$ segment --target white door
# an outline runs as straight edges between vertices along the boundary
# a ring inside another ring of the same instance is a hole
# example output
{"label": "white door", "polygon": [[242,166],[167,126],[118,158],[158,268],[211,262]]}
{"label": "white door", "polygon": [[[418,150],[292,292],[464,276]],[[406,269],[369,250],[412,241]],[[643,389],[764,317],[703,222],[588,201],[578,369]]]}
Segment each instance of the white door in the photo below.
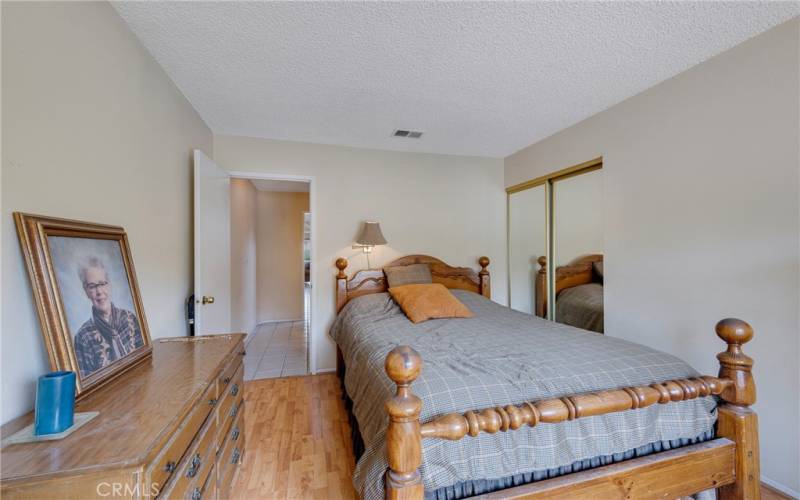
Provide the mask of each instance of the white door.
{"label": "white door", "polygon": [[230,181],[229,174],[201,151],[195,149],[194,154],[194,285],[195,307],[195,335],[230,333],[231,298],[230,279]]}

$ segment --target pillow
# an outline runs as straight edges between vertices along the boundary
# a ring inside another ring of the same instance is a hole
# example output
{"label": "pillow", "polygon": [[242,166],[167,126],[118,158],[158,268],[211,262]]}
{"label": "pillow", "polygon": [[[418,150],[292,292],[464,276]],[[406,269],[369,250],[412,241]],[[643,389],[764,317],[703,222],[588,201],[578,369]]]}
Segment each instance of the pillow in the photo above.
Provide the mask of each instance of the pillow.
{"label": "pillow", "polygon": [[390,288],[389,292],[412,323],[419,323],[429,319],[446,318],[469,318],[474,314],[450,292],[444,285],[437,283],[430,284],[411,284]]}
{"label": "pillow", "polygon": [[411,264],[413,265],[385,267],[384,271],[387,277],[388,285],[389,288],[412,284],[428,284],[432,282],[430,268],[428,264]]}
{"label": "pillow", "polygon": [[601,279],[604,277],[603,272],[603,261],[596,261],[593,263],[593,267],[595,272]]}

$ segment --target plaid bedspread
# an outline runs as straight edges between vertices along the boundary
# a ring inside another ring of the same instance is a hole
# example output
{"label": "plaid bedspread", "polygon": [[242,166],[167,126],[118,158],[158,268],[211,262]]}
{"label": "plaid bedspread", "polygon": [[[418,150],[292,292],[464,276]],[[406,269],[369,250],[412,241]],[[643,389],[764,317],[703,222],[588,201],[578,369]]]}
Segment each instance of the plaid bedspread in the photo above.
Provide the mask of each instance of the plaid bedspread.
{"label": "plaid bedspread", "polygon": [[[500,306],[475,293],[455,290],[454,294],[476,314],[473,318],[433,320],[413,325],[386,293],[365,295],[349,302],[333,324],[331,334],[341,349],[347,366],[345,384],[366,448],[356,467],[353,483],[363,499],[383,499],[383,475],[387,467],[384,439],[388,418],[383,405],[396,388],[384,371],[384,358],[394,346],[406,344],[417,350],[424,360],[421,375],[412,385],[412,391],[422,399],[422,423],[442,414],[622,387],[696,376],[696,371],[679,359],[638,344],[550,322]],[[705,398],[574,420],[558,424],[545,424],[454,441],[424,438],[421,472],[426,492],[466,480],[502,478],[516,474],[564,466],[583,459],[621,453],[657,441],[692,438],[712,429],[717,416],[714,397]]]}
{"label": "plaid bedspread", "polygon": [[556,299],[556,319],[561,323],[596,332],[603,333],[604,327],[603,284],[591,283],[568,288],[560,292]]}

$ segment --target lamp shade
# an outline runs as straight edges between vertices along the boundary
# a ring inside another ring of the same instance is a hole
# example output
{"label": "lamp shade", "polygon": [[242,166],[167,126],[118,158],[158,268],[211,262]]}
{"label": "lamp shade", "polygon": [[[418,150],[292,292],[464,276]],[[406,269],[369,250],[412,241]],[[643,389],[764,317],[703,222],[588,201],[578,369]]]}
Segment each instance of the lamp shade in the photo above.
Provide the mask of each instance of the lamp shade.
{"label": "lamp shade", "polygon": [[382,233],[379,222],[373,221],[366,221],[356,241],[357,244],[367,246],[385,245],[387,242]]}

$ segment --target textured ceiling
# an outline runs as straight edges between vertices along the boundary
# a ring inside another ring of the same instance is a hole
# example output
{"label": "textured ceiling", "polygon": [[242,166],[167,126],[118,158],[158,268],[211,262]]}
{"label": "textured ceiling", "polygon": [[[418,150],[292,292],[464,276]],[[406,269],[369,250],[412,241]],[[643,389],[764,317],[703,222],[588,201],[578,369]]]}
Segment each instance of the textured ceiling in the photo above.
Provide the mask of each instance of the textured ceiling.
{"label": "textured ceiling", "polygon": [[[268,3],[208,2],[116,2],[114,6],[194,106],[215,133],[395,150],[503,157],[613,105],[800,13],[799,2],[764,3],[722,2],[532,2],[528,3],[362,2],[290,2]],[[424,130],[422,139],[391,138],[394,129]]]}
{"label": "textured ceiling", "polygon": [[260,191],[287,192],[309,192],[310,182],[296,181],[273,180],[265,179],[250,179],[255,188]]}

